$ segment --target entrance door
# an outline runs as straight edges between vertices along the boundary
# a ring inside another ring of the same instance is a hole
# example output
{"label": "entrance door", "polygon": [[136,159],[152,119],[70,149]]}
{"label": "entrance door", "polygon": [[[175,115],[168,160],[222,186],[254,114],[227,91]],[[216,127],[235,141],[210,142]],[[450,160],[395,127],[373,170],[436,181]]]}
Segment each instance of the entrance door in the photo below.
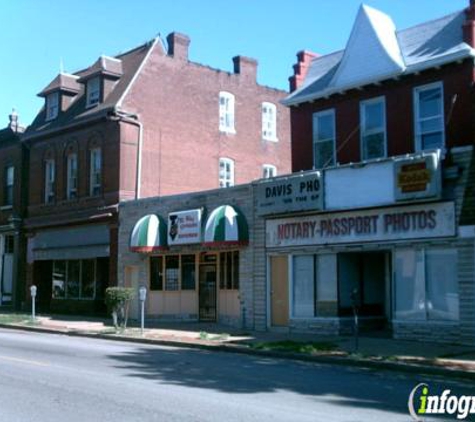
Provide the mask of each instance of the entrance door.
{"label": "entrance door", "polygon": [[217,279],[216,263],[210,264],[200,264],[199,271],[199,317],[200,321],[216,321],[217,317],[217,303],[216,299]]}
{"label": "entrance door", "polygon": [[135,293],[134,299],[130,302],[129,314],[132,319],[140,319],[139,299],[138,294],[139,296],[138,288],[139,272],[139,268],[134,266],[126,266],[125,269],[125,286],[134,289]]}
{"label": "entrance door", "polygon": [[288,280],[288,256],[274,256],[270,258],[270,277],[271,299],[271,322],[272,326],[287,326],[289,319],[289,303]]}

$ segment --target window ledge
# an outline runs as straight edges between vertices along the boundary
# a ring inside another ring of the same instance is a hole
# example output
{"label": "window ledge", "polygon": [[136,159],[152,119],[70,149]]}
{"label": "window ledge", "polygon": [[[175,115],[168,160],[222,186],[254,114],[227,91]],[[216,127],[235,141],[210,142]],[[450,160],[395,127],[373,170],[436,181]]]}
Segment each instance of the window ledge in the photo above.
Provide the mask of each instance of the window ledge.
{"label": "window ledge", "polygon": [[279,139],[275,137],[276,138],[272,138],[264,137],[262,138],[263,140],[264,141],[277,143],[279,140]]}
{"label": "window ledge", "polygon": [[236,135],[234,134],[236,134],[236,130],[234,129],[228,129],[220,128],[219,131],[224,134]]}
{"label": "window ledge", "polygon": [[13,209],[13,205],[2,205],[4,206],[0,206],[0,211],[10,210]]}

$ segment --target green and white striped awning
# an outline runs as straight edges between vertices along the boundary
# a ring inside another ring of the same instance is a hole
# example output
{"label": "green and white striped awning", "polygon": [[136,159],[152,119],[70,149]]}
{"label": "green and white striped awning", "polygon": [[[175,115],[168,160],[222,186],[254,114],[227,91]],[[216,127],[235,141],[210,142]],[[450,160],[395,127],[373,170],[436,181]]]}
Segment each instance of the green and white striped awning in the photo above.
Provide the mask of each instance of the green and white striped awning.
{"label": "green and white striped awning", "polygon": [[165,250],[167,247],[167,231],[165,222],[161,217],[151,214],[143,217],[136,223],[132,231],[130,242],[130,249],[135,252],[140,252],[144,253]]}
{"label": "green and white striped awning", "polygon": [[249,240],[248,226],[245,218],[241,212],[229,205],[222,205],[212,211],[207,220],[205,228],[204,239],[204,246],[212,247],[229,246],[235,245],[239,246],[248,244]]}

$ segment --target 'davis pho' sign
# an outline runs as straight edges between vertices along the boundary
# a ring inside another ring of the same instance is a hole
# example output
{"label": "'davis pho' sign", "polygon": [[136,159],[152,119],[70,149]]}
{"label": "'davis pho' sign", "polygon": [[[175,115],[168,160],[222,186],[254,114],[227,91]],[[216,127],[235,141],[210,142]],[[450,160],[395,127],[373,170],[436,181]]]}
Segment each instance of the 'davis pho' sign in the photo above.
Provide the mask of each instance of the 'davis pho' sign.
{"label": "'davis pho' sign", "polygon": [[257,211],[260,216],[265,215],[288,212],[293,212],[309,210],[323,210],[323,179],[320,172],[313,172],[310,174],[306,174],[298,176],[294,175],[290,177],[283,177],[269,181],[264,181],[258,184],[257,189]]}

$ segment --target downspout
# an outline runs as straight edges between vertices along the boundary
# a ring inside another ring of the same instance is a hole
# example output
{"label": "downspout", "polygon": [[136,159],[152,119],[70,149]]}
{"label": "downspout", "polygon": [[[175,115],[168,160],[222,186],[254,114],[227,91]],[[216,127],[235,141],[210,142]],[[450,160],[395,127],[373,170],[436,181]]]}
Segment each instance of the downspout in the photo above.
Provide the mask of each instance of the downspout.
{"label": "downspout", "polygon": [[113,115],[118,117],[120,121],[123,121],[138,127],[139,131],[138,140],[137,150],[136,171],[135,199],[141,199],[141,189],[142,167],[142,160],[143,138],[143,124],[139,121],[139,117],[137,114],[129,113],[120,110],[115,107]]}

